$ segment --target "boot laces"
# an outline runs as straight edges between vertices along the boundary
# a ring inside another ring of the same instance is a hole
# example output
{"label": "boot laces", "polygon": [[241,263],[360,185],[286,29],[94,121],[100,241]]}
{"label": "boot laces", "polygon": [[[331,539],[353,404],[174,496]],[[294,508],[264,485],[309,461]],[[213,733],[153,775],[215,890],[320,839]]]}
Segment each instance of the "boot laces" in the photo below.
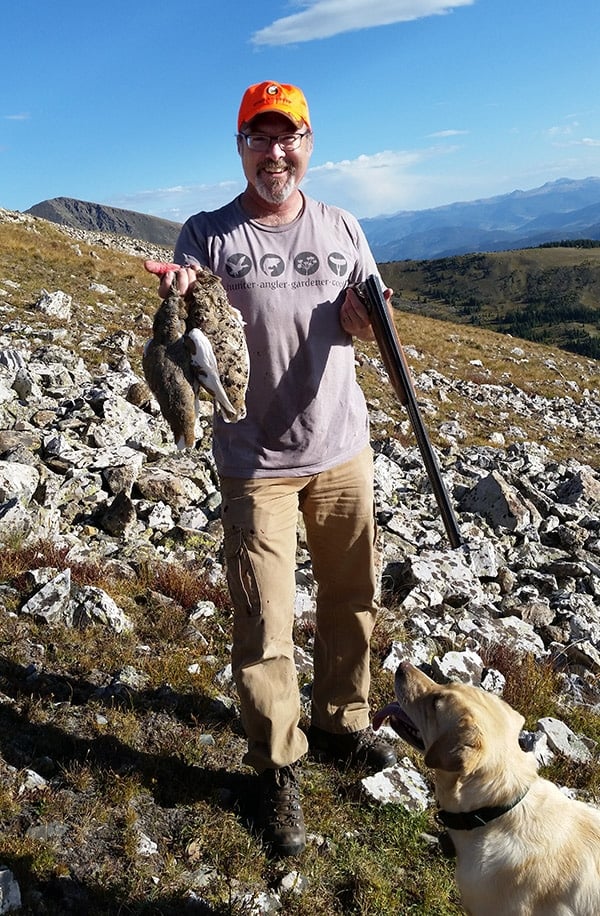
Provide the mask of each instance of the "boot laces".
{"label": "boot laces", "polygon": [[277,822],[289,825],[294,825],[299,821],[301,814],[301,808],[298,781],[292,766],[286,766],[273,771],[273,775],[269,795],[273,808],[274,818]]}

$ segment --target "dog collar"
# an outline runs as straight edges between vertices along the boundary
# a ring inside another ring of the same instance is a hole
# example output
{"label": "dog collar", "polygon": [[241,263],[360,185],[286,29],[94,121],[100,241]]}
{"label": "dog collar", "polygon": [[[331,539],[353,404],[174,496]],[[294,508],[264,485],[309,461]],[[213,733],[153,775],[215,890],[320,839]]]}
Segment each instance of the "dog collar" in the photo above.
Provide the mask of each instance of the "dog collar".
{"label": "dog collar", "polygon": [[455,830],[471,830],[483,826],[511,810],[519,804],[526,795],[528,790],[510,804],[501,806],[495,806],[485,807],[469,812],[450,812],[440,809],[437,813],[437,817],[445,827]]}

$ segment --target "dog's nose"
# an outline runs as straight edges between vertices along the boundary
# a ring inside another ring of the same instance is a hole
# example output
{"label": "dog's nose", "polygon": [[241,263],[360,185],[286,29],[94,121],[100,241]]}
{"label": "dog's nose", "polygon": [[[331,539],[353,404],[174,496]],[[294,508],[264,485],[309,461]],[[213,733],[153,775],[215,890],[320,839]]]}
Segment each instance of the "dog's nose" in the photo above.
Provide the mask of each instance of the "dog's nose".
{"label": "dog's nose", "polygon": [[525,752],[533,752],[535,745],[535,733],[528,731],[521,731],[518,740],[520,748]]}
{"label": "dog's nose", "polygon": [[410,670],[415,667],[409,661],[405,660],[398,665],[396,672],[396,677],[404,677]]}

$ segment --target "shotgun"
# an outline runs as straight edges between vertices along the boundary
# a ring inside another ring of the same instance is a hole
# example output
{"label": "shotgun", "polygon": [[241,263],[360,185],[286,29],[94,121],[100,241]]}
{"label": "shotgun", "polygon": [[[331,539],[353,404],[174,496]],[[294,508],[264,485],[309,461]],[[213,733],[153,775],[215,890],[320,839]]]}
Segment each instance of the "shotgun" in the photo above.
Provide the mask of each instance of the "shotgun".
{"label": "shotgun", "polygon": [[406,408],[443,521],[451,546],[456,549],[463,543],[454,512],[440,472],[439,466],[419,410],[409,368],[394,324],[384,297],[379,279],[372,275],[354,287],[357,294],[369,312],[374,333],[386,370],[398,399]]}

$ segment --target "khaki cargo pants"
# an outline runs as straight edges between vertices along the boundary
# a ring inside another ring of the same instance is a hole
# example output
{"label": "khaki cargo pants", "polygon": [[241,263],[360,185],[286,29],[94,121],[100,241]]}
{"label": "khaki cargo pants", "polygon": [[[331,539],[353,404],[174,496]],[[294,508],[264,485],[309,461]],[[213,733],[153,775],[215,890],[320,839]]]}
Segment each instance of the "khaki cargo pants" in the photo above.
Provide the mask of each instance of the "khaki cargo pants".
{"label": "khaki cargo pants", "polygon": [[309,477],[254,479],[223,478],[221,482],[222,506],[228,583],[234,608],[232,668],[240,699],[241,719],[249,742],[244,761],[259,771],[296,762],[307,750],[305,733],[299,729],[300,703],[293,639],[298,509],[303,515],[315,578],[318,584],[311,723],[333,733],[360,730],[369,724],[368,696],[370,683],[369,644],[376,616],[375,527],[373,500],[373,455],[369,446],[351,461]]}

